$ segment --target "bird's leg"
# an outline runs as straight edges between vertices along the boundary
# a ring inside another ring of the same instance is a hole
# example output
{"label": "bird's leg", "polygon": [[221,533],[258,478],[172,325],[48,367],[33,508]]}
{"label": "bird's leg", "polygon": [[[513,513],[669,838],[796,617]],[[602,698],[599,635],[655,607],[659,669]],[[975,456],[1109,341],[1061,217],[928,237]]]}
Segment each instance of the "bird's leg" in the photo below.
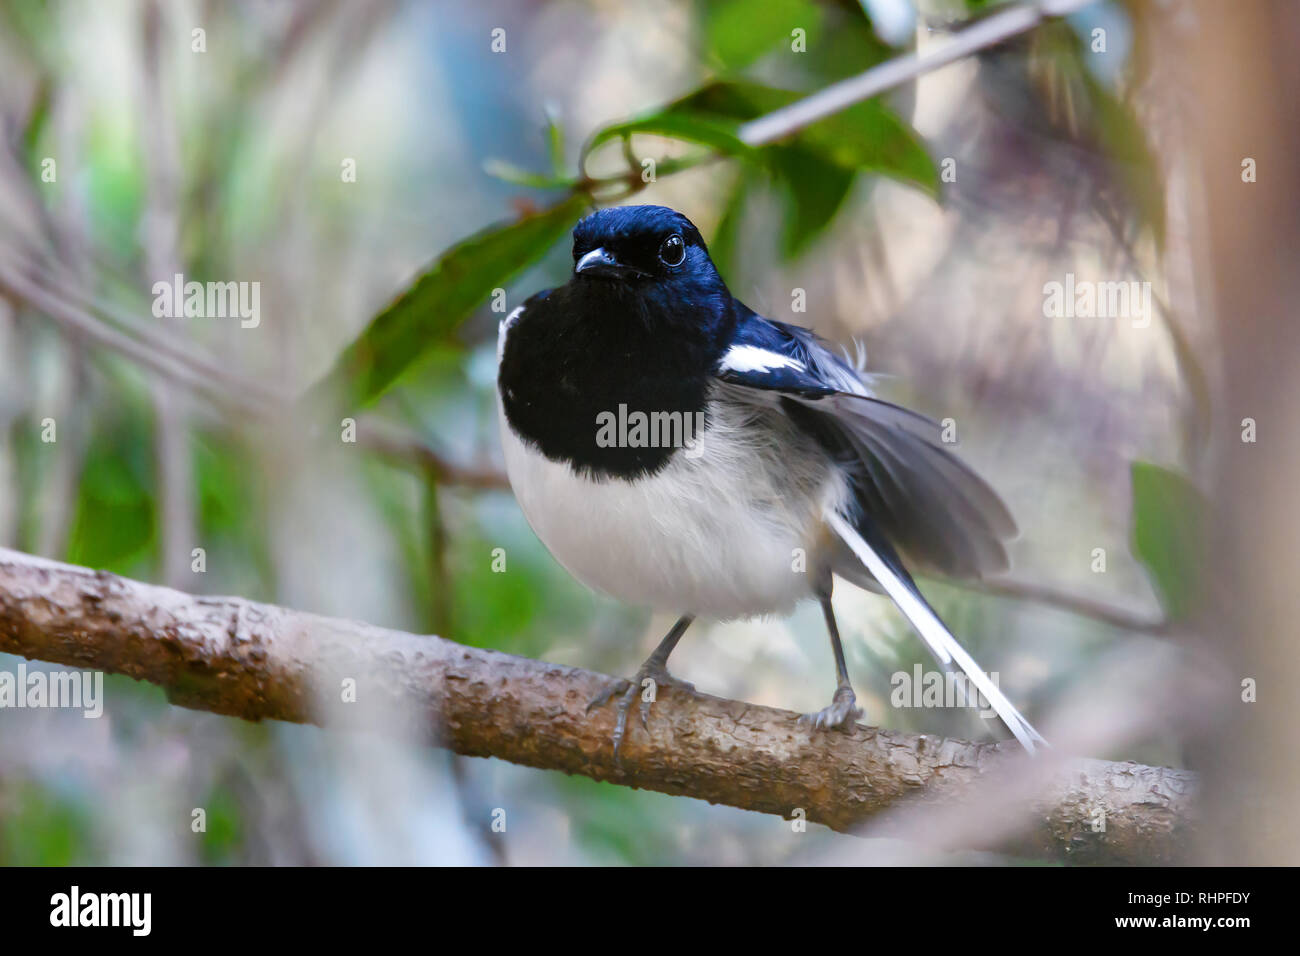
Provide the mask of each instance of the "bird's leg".
{"label": "bird's leg", "polygon": [[831,601],[831,590],[829,581],[818,596],[823,610],[829,633],[836,666],[837,687],[830,705],[819,712],[804,715],[801,720],[817,727],[847,729],[862,715],[862,710],[856,706],[856,698],[849,680],[841,641]]}
{"label": "bird's leg", "polygon": [[614,681],[587,704],[587,711],[602,706],[616,695],[622,695],[616,709],[618,713],[614,737],[614,753],[616,757],[625,734],[628,713],[635,698],[639,695],[641,700],[639,711],[642,726],[647,728],[650,708],[660,687],[673,686],[693,692],[694,686],[671,676],[666,669],[667,659],[694,619],[692,615],[685,615],[677,621],[638,670],[632,680],[622,680]]}

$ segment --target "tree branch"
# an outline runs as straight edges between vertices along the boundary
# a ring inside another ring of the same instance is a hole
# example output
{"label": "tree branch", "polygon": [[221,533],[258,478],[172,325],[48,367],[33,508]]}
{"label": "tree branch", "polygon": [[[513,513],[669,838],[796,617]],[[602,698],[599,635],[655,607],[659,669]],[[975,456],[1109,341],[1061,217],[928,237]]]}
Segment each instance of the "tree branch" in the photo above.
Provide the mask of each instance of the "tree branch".
{"label": "tree branch", "polygon": [[[0,549],[0,650],[50,662],[120,673],[158,685],[179,705],[247,719],[392,727],[372,717],[378,712],[414,714],[417,729],[431,742],[469,756],[484,756],[789,817],[801,809],[808,820],[849,832],[879,812],[910,798],[949,804],[1001,775],[1029,776],[1031,763],[1012,744],[981,744],[859,727],[846,734],[811,730],[786,711],[667,688],[652,707],[649,732],[633,726],[618,763],[611,754],[612,708],[585,713],[585,703],[610,679],[592,672],[459,645],[452,642],[225,597],[202,597]],[[1025,816],[1025,830],[1008,849],[1032,856],[1106,863],[1160,863],[1176,861],[1192,827],[1195,777],[1186,771],[1091,760],[1068,760],[1052,771]],[[340,676],[357,680],[357,701],[379,707],[332,703]]]}

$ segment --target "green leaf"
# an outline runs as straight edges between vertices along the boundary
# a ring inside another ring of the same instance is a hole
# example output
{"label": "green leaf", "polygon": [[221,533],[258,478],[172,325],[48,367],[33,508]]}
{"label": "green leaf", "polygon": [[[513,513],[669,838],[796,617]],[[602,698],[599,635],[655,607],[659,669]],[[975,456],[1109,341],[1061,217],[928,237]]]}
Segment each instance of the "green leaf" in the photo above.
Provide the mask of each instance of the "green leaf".
{"label": "green leaf", "polygon": [[718,80],[710,83],[670,104],[665,112],[724,118],[734,121],[745,121],[787,105],[801,98],[803,94],[744,80]]}
{"label": "green leaf", "polygon": [[790,52],[793,29],[800,28],[806,31],[806,42],[813,44],[812,37],[823,19],[817,5],[809,0],[764,0],[760,4],[749,0],[718,0],[704,5],[705,15],[704,32],[712,58],[725,70],[740,70],[750,65],[761,56],[780,45]]}
{"label": "green leaf", "polygon": [[549,108],[546,112],[546,132],[548,152],[552,174],[556,178],[561,178],[566,175],[565,152],[565,140],[564,131],[557,118]]}
{"label": "green leaf", "polygon": [[798,143],[842,167],[876,173],[916,186],[932,197],[937,197],[940,191],[938,170],[918,135],[883,103],[877,100],[869,100],[855,105],[809,127],[797,137]]}
{"label": "green leaf", "polygon": [[[820,89],[834,82],[856,75],[897,55],[897,51],[878,37],[860,2],[821,5],[825,17],[818,35],[809,34],[809,55],[797,57],[797,61],[809,76],[808,89]],[[915,80],[899,88],[890,95],[890,101],[914,99]]]}
{"label": "green leaf", "polygon": [[[854,105],[770,145],[755,149],[738,137],[741,124],[800,100],[804,94],[745,80],[714,81],[657,111],[601,130],[588,142],[584,157],[606,142],[640,133],[651,133],[699,144],[768,173],[784,194],[787,213],[781,245],[786,257],[801,255],[831,222],[851,190],[857,173],[864,171],[891,177],[918,187],[933,197],[939,194],[939,172],[916,133],[878,99]],[[748,181],[737,182],[722,225],[731,229]],[[734,236],[721,227],[715,243],[719,260],[725,268]]]}
{"label": "green leaf", "polygon": [[650,114],[625,122],[605,127],[592,137],[584,152],[584,157],[605,143],[618,138],[625,138],[638,133],[654,134],[706,146],[725,155],[741,155],[751,152],[752,148],[738,138],[735,131],[738,124],[724,119],[696,114],[670,106],[667,110]]}
{"label": "green leaf", "polygon": [[[767,161],[778,146],[793,146],[818,155],[841,168],[866,171],[888,176],[917,186],[931,196],[939,194],[939,173],[918,135],[885,104],[876,98],[853,105],[814,124],[771,146],[755,151],[752,156]],[[669,113],[740,123],[773,111],[803,98],[803,94],[746,81],[721,81],[710,84],[672,104],[668,109]]]}
{"label": "green leaf", "polygon": [[573,176],[562,173],[558,174],[538,173],[521,167],[508,161],[494,158],[490,158],[484,161],[482,168],[486,174],[496,179],[515,185],[540,189],[572,188],[575,183]]}
{"label": "green leaf", "polygon": [[1132,529],[1132,548],[1135,555],[1148,571],[1163,606],[1172,619],[1185,617],[1192,609],[1200,591],[1198,578],[1202,566],[1205,501],[1196,489],[1183,475],[1147,462],[1134,461],[1131,468],[1133,500]]}
{"label": "green leaf", "polygon": [[480,302],[546,253],[571,228],[590,203],[585,195],[575,195],[553,206],[510,223],[487,228],[451,247],[401,295],[371,321],[356,341],[344,351],[326,377],[313,387],[306,398],[341,402],[344,409],[367,404],[384,392],[407,368],[433,346],[443,343]]}
{"label": "green leaf", "polygon": [[[916,186],[935,198],[939,192],[939,173],[918,136],[881,101],[871,100],[854,105],[776,143],[744,154],[745,159],[767,170],[784,193],[787,212],[781,247],[787,259],[801,255],[830,223],[850,192],[858,171],[885,175]],[[797,101],[803,94],[747,81],[720,81],[708,85],[668,106],[666,115],[681,115],[738,125]]]}
{"label": "green leaf", "polygon": [[709,245],[710,258],[729,285],[735,287],[739,277],[737,273],[736,252],[741,224],[748,195],[758,177],[754,171],[742,166],[729,192],[722,213]]}
{"label": "green leaf", "polygon": [[850,191],[856,175],[853,169],[839,166],[805,147],[779,146],[768,149],[769,165],[776,179],[786,187],[786,215],[781,247],[782,254],[788,259],[793,259],[805,252],[814,239],[829,225]]}

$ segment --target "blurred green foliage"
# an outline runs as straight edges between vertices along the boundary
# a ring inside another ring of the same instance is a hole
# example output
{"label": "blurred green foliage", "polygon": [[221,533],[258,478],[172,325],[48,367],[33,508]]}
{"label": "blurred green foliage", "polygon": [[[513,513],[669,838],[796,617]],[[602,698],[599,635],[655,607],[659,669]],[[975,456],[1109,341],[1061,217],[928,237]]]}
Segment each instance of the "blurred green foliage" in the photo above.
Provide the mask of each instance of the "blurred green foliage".
{"label": "blurred green foliage", "polygon": [[21,783],[0,793],[0,866],[52,866],[85,865],[94,862],[93,816],[90,808],[49,788],[32,783]]}
{"label": "blurred green foliage", "polygon": [[238,862],[240,846],[246,836],[243,832],[240,801],[228,787],[218,786],[211,791],[201,804],[205,812],[205,827],[200,836],[200,858],[203,863],[209,865],[219,865]]}
{"label": "blurred green foliage", "polygon": [[155,545],[155,506],[151,416],[144,403],[132,402],[121,391],[122,405],[101,407],[91,424],[68,547],[68,559],[74,563],[130,575],[144,564]]}
{"label": "blurred green foliage", "polygon": [[1203,547],[1205,502],[1199,491],[1180,473],[1146,462],[1137,461],[1132,464],[1132,549],[1149,573],[1162,604],[1172,620],[1185,619],[1194,609],[1201,596],[1200,570],[1204,565]]}

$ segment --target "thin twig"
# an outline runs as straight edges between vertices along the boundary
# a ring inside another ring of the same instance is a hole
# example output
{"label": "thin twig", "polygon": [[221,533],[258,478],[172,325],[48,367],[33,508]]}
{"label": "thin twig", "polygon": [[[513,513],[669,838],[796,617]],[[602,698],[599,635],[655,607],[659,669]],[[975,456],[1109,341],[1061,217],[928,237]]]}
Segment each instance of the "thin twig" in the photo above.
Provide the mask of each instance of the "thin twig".
{"label": "thin twig", "polygon": [[29,280],[0,262],[0,290],[53,319],[74,337],[117,352],[145,368],[198,393],[245,412],[263,413],[266,409],[255,397],[227,389],[222,384],[196,372],[186,364],[170,360],[166,356],[157,354],[125,334],[100,322],[88,313],[69,304],[40,285]]}
{"label": "thin twig", "polygon": [[951,39],[924,55],[912,53],[895,58],[825,88],[803,99],[744,124],[738,134],[740,139],[752,146],[766,145],[783,138],[856,103],[870,98],[934,70],[1032,29],[1046,19],[1069,14],[1100,0],[1043,0],[1009,8],[982,19],[954,34]]}
{"label": "thin twig", "polygon": [[1170,625],[1167,619],[1139,614],[1101,600],[1091,598],[1057,587],[1009,578],[982,580],[969,580],[943,579],[945,583],[976,592],[1030,602],[1062,610],[1136,633],[1163,635],[1169,632]]}
{"label": "thin twig", "polygon": [[441,455],[419,436],[401,427],[376,418],[367,417],[357,423],[357,444],[397,463],[413,466],[435,477],[440,484],[483,490],[510,490],[509,480],[503,472],[495,468],[457,465]]}
{"label": "thin twig", "polygon": [[128,309],[95,298],[70,285],[55,271],[35,261],[24,262],[20,256],[14,255],[20,269],[26,269],[26,279],[42,285],[48,295],[63,300],[66,305],[81,310],[84,323],[101,322],[136,341],[143,346],[221,384],[229,391],[245,395],[255,395],[269,408],[287,404],[292,400],[290,395],[262,382],[233,372],[221,359],[191,342],[182,343],[163,328],[146,326],[131,315]]}

